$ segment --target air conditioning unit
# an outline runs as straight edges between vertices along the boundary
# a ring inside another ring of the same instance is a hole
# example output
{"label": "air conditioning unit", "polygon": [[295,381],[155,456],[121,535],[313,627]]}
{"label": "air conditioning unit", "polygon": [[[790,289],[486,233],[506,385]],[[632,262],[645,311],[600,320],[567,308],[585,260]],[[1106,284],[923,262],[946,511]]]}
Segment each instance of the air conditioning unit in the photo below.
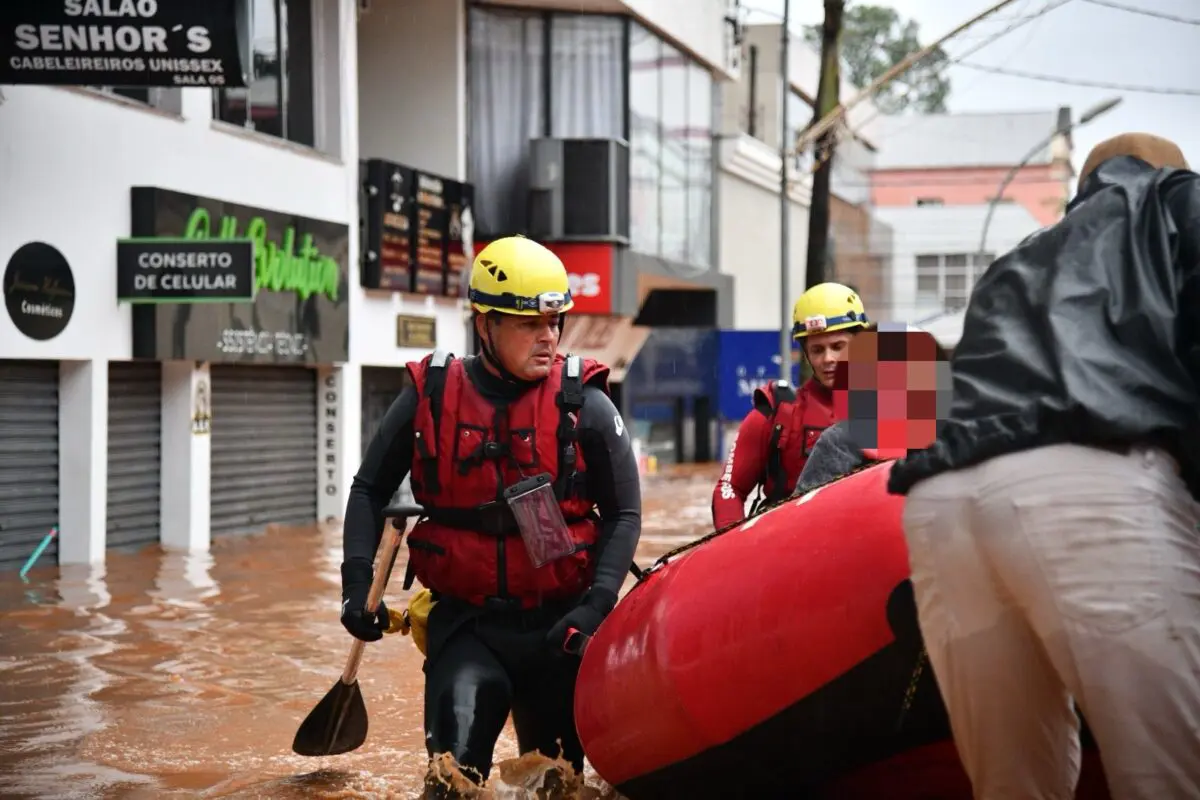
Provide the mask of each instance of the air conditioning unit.
{"label": "air conditioning unit", "polygon": [[628,245],[630,222],[629,150],[626,141],[617,139],[569,139],[544,138],[531,140],[530,174],[528,206],[528,230],[532,237],[546,241],[578,241],[611,242]]}

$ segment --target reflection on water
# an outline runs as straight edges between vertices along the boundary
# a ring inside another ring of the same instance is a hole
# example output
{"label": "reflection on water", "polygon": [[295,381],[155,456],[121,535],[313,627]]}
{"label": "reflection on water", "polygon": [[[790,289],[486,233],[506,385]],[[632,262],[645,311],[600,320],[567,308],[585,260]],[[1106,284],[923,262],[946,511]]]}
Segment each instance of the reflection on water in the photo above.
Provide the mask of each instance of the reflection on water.
{"label": "reflection on water", "polygon": [[[351,640],[338,622],[340,529],[325,527],[270,529],[261,535],[219,538],[207,554],[168,552],[151,546],[136,554],[110,553],[106,565],[33,569],[24,584],[15,573],[0,573],[0,764],[5,798],[92,797],[418,797],[428,762],[423,741],[421,656],[409,637],[390,637],[368,647],[358,676],[371,720],[368,741],[355,753],[321,759],[295,756],[290,745],[298,724],[338,678]],[[669,549],[707,531],[709,498],[717,470],[712,467],[657,476],[644,483],[645,531],[638,561],[644,566]],[[493,771],[498,785],[479,798],[530,798],[547,765],[525,758]],[[516,759],[515,736],[508,727],[497,748],[497,759]],[[613,796],[590,770],[584,797]],[[397,608],[408,598],[395,580],[386,597]],[[403,575],[403,548],[394,575]]]}

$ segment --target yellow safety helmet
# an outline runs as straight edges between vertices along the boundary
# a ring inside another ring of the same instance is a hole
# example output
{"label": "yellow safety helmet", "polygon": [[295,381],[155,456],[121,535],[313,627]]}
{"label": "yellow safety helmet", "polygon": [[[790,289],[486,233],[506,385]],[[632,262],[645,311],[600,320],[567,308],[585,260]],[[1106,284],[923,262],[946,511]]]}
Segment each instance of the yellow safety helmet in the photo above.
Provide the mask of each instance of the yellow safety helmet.
{"label": "yellow safety helmet", "polygon": [[518,235],[498,239],[481,250],[474,260],[469,283],[468,298],[473,309],[481,313],[495,312],[528,316],[568,312],[574,305],[570,292],[568,274],[560,258],[546,247],[534,241]]}
{"label": "yellow safety helmet", "polygon": [[814,286],[805,291],[794,304],[792,338],[798,340],[811,335],[866,327],[869,321],[860,297],[854,290],[842,284],[831,282],[826,282]]}

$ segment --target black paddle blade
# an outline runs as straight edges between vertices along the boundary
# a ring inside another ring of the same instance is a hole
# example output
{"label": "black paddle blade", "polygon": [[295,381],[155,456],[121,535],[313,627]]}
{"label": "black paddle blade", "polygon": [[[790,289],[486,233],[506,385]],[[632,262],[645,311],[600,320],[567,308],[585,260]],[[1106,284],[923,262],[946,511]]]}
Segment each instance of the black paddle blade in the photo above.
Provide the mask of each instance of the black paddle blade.
{"label": "black paddle blade", "polygon": [[365,742],[368,730],[368,716],[358,681],[346,685],[340,678],[332,688],[311,712],[298,729],[293,742],[293,752],[303,756],[324,756],[341,754],[355,750]]}

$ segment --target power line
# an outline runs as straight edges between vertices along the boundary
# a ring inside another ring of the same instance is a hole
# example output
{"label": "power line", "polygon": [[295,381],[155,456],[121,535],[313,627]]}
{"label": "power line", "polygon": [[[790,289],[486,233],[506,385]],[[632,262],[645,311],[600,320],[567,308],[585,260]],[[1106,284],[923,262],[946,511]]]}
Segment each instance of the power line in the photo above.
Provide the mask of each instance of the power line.
{"label": "power line", "polygon": [[1156,11],[1116,3],[1109,0],[1084,0],[1095,5],[1170,21],[1180,23],[1200,26],[1200,19],[1192,18],[1187,18]]}
{"label": "power line", "polygon": [[991,66],[960,62],[956,66],[997,74],[1065,85],[1109,89],[1127,92],[1183,96],[1200,96],[1200,90],[1179,88],[1124,84],[1120,83],[1068,78]]}
{"label": "power line", "polygon": [[[978,52],[989,45],[1031,22],[1041,18],[1050,12],[1066,4],[1072,0],[1052,0],[1042,8],[1034,12],[1016,17],[1014,22],[947,61],[944,68],[960,64],[963,59]],[[876,107],[873,113],[858,123],[855,129],[850,128],[848,119],[843,119],[843,125],[839,126],[839,144],[844,133],[848,133],[852,136],[858,135],[865,126],[881,114],[882,110]],[[821,159],[814,158],[809,171],[814,172],[822,163],[836,152],[836,148],[830,148]],[[911,124],[915,124],[915,120]]]}

